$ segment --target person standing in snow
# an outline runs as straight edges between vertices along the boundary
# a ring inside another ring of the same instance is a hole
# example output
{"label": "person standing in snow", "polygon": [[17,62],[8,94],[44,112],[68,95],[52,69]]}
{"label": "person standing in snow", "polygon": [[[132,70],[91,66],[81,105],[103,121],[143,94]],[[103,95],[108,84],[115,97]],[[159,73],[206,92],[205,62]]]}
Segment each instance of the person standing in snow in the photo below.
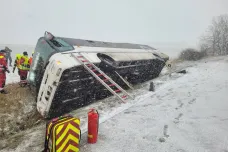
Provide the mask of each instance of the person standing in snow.
{"label": "person standing in snow", "polygon": [[11,52],[13,51],[6,46],[6,48],[5,46],[6,57],[7,64],[9,59],[9,65],[12,66],[12,61]]}
{"label": "person standing in snow", "polygon": [[18,74],[20,77],[20,71],[19,70],[20,66],[19,68],[20,64],[20,59],[22,55],[20,54],[16,54],[16,58],[14,62],[13,72],[14,74],[15,69],[18,68]]}
{"label": "person standing in snow", "polygon": [[26,83],[24,84],[28,83],[26,81],[28,72],[30,68],[28,54],[27,52],[23,52],[23,54],[20,58],[19,65],[20,82],[22,83]]}
{"label": "person standing in snow", "polygon": [[9,72],[7,65],[5,54],[6,56],[6,54],[5,50],[1,50],[0,53],[0,93],[6,94],[7,93],[4,89],[5,84],[6,80],[6,72],[10,73]]}
{"label": "person standing in snow", "polygon": [[29,65],[31,66],[33,58],[34,51],[33,53],[32,51],[32,55],[29,59]]}

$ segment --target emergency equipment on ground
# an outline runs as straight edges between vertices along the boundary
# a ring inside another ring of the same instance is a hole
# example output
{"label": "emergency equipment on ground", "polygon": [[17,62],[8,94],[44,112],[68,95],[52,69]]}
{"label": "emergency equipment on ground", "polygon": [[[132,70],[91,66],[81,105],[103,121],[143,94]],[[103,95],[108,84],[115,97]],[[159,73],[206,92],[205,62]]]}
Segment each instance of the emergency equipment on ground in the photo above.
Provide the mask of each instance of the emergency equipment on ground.
{"label": "emergency equipment on ground", "polygon": [[99,114],[97,110],[93,109],[91,109],[88,113],[88,135],[87,139],[88,143],[91,143],[92,144],[97,142],[98,135],[99,123]]}
{"label": "emergency equipment on ground", "polygon": [[81,138],[80,123],[80,119],[73,117],[69,115],[65,115],[57,118],[52,119],[51,121],[47,123],[46,128],[45,140],[44,151],[42,152],[79,152],[79,143]]}
{"label": "emergency equipment on ground", "polygon": [[150,82],[149,91],[155,91],[155,87],[153,82]]}

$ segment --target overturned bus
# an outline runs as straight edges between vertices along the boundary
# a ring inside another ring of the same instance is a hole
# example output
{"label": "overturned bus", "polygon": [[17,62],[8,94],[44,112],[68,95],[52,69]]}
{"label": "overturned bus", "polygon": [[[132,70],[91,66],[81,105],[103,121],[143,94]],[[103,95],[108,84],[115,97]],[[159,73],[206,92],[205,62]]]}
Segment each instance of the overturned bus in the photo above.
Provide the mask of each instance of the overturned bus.
{"label": "overturned bus", "polygon": [[55,117],[72,110],[89,104],[97,100],[105,98],[113,94],[87,70],[85,68],[81,62],[75,59],[72,55],[77,55],[79,54],[84,57],[92,64],[98,68],[109,77],[117,84],[126,90],[128,87],[127,82],[133,85],[147,81],[159,76],[160,73],[169,57],[162,53],[147,45],[143,45],[126,43],[116,43],[97,41],[57,37],[46,31],[45,35],[38,40],[33,57],[33,61],[30,70],[28,79],[32,92],[37,96],[37,109],[42,116],[46,117]]}

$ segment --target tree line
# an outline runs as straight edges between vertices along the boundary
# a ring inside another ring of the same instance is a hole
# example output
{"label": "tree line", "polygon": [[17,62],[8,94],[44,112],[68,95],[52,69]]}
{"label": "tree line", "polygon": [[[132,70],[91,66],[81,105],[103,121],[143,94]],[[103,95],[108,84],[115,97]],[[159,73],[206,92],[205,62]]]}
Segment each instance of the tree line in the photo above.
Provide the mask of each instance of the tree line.
{"label": "tree line", "polygon": [[200,49],[202,52],[206,52],[209,55],[227,55],[228,53],[228,14],[226,14],[214,18],[212,21],[212,23],[209,27],[207,31],[202,37],[200,41]]}
{"label": "tree line", "polygon": [[228,14],[224,14],[226,15],[221,15],[217,17],[213,18],[211,25],[209,27],[203,36],[201,37],[200,41],[200,45],[199,52],[197,49],[191,48],[187,48],[182,51],[179,56],[180,59],[187,60],[198,60],[206,56],[224,55],[228,55]]}

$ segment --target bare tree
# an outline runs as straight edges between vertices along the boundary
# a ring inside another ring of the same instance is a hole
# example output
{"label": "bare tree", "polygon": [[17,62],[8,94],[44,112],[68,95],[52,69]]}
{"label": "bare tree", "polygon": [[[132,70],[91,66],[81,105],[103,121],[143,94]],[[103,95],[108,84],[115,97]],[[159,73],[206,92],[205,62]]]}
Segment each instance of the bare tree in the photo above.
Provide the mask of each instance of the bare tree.
{"label": "bare tree", "polygon": [[206,35],[203,36],[201,40],[201,51],[206,51],[214,55],[223,55],[228,54],[228,14],[224,15],[222,15],[217,17],[212,20],[212,23],[209,28],[206,34]]}

